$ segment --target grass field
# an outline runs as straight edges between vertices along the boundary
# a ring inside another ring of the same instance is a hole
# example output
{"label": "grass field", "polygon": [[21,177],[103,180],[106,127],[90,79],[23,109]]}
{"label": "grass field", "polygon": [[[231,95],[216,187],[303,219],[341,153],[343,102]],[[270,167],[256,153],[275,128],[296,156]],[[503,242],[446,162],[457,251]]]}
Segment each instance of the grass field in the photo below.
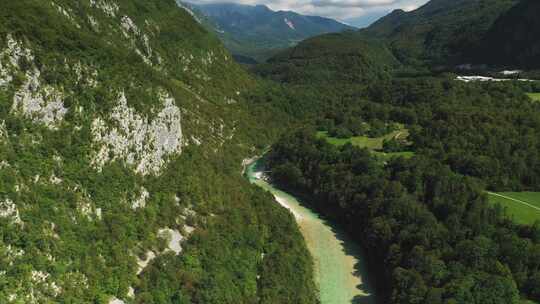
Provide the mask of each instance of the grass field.
{"label": "grass field", "polygon": [[527,94],[532,100],[536,101],[540,101],[540,93],[527,93]]}
{"label": "grass field", "polygon": [[337,138],[328,136],[328,132],[324,132],[322,131],[317,133],[317,137],[321,138],[325,138],[329,143],[333,145],[340,146],[350,143],[355,146],[366,148],[370,150],[382,160],[385,161],[395,157],[399,157],[401,156],[407,158],[414,156],[414,152],[406,152],[384,153],[377,150],[382,150],[383,146],[383,141],[398,137],[402,139],[407,138],[409,134],[408,130],[404,129],[400,129],[389,134],[385,136],[376,138],[370,138],[365,136],[361,136],[353,137],[345,139]]}
{"label": "grass field", "polygon": [[522,224],[531,224],[540,219],[540,192],[505,192],[501,193],[489,193],[489,201],[497,205],[497,203],[507,209],[508,214],[512,217],[515,222]]}

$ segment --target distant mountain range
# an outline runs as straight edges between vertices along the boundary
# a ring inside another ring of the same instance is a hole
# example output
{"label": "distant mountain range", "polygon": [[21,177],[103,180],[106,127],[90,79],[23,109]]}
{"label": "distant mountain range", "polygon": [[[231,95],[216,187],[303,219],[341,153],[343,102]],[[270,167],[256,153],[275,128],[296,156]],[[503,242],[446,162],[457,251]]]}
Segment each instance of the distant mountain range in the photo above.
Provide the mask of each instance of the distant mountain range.
{"label": "distant mountain range", "polygon": [[364,37],[384,39],[388,41],[395,55],[402,61],[409,64],[416,64],[420,61],[427,62],[432,65],[440,65],[457,64],[474,61],[487,33],[498,18],[516,4],[519,0],[432,0],[416,10],[409,12],[397,10],[382,18],[367,28],[361,31]]}
{"label": "distant mountain range", "polygon": [[259,72],[272,78],[288,82],[301,82],[305,79],[324,81],[370,81],[390,72],[410,75],[432,71],[454,70],[458,67],[480,69],[501,69],[505,68],[531,70],[540,68],[540,20],[537,16],[540,9],[540,0],[432,0],[416,10],[408,12],[396,10],[364,29],[353,32],[329,34],[311,38],[271,58],[268,64],[257,68]]}
{"label": "distant mountain range", "polygon": [[207,27],[215,31],[228,49],[234,54],[237,59],[248,61],[262,61],[281,50],[295,45],[308,38],[327,33],[339,32],[347,30],[355,30],[356,28],[329,18],[314,16],[306,16],[290,11],[274,11],[264,5],[258,5],[254,6],[229,3],[199,5],[179,1],[179,5],[191,11],[196,18]]}

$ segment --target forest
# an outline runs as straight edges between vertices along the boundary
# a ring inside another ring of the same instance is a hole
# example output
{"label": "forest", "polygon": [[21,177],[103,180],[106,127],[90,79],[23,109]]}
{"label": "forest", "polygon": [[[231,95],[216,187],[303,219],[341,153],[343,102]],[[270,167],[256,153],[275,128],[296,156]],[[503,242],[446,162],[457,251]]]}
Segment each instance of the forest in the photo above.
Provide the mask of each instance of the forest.
{"label": "forest", "polygon": [[[539,246],[540,222],[530,226],[516,224],[502,207],[488,203],[486,191],[540,191],[540,104],[528,96],[540,90],[538,82],[503,82],[467,83],[456,81],[456,74],[427,72],[398,65],[388,69],[384,68],[385,59],[375,57],[375,52],[351,53],[347,58],[336,53],[325,56],[324,51],[311,49],[306,45],[292,50],[286,55],[258,68],[259,75],[280,82],[270,84],[269,88],[250,97],[256,104],[271,105],[291,118],[293,131],[286,133],[272,148],[266,160],[273,181],[283,188],[304,198],[305,202],[344,227],[365,248],[383,303],[520,303],[527,300],[540,300]],[[383,145],[383,152],[414,152],[413,158],[394,157],[382,160],[369,150],[350,145],[336,146],[315,135],[323,131],[336,138],[358,136],[379,137],[393,132],[399,124],[409,133],[406,142],[386,141]],[[358,75],[357,65],[363,66],[367,61],[358,60],[346,65],[343,61],[362,57],[376,64],[367,64],[374,72],[364,79]],[[309,63],[309,69],[300,68]]]}
{"label": "forest", "polygon": [[537,154],[540,149],[540,104],[527,96],[526,92],[540,92],[539,83],[500,82],[496,83],[463,83],[455,80],[451,74],[447,76],[403,78],[397,77],[371,84],[314,85],[310,84],[283,84],[250,97],[255,103],[270,104],[296,121],[295,125],[308,124],[321,131],[338,132],[345,136],[366,134],[375,137],[394,131],[396,122],[405,125],[410,133],[409,138],[411,145],[407,149],[433,158],[451,167],[455,172],[477,178],[491,191],[538,191],[540,186],[540,159]]}
{"label": "forest", "polygon": [[314,136],[313,129],[293,131],[275,144],[266,159],[266,164],[271,170],[271,179],[282,187],[303,196],[306,203],[342,225],[364,247],[384,303],[521,303],[520,296],[540,301],[540,223],[530,226],[518,226],[504,216],[504,210],[489,205],[483,186],[477,179],[453,172],[450,167],[425,154],[411,159],[395,158],[383,166],[366,150],[351,146],[336,147]]}

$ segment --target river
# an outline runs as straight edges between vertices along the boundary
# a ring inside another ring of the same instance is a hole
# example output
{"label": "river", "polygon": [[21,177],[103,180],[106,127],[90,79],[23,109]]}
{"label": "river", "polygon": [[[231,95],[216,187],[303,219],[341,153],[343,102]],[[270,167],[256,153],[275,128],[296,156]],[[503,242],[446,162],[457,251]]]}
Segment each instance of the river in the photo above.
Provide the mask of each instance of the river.
{"label": "river", "polygon": [[321,304],[374,304],[375,300],[368,285],[361,278],[366,278],[365,271],[360,247],[354,242],[340,229],[300,203],[295,197],[278,189],[263,179],[264,174],[258,163],[254,161],[247,169],[247,175],[250,181],[273,194],[277,202],[287,209],[294,215],[306,242],[308,249],[313,257],[315,269],[315,280],[320,292]]}

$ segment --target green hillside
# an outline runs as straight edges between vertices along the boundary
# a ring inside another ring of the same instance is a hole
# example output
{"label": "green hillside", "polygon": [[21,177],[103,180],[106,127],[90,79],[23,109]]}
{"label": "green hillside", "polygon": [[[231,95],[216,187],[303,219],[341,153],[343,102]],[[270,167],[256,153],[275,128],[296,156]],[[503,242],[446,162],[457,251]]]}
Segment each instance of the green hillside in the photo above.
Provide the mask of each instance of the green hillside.
{"label": "green hillside", "polygon": [[510,66],[518,66],[527,69],[540,69],[540,21],[537,14],[540,10],[540,2],[533,0],[523,0],[499,18],[487,34],[482,49],[481,47],[482,54],[478,54],[478,60],[481,60],[483,56],[488,58],[490,62]]}
{"label": "green hillside", "polygon": [[271,197],[250,186],[240,174],[242,159],[258,152],[280,130],[262,116],[249,114],[263,112],[247,102],[241,95],[258,85],[243,69],[236,65],[217,37],[203,28],[172,0],[52,0],[22,0],[0,2],[0,303],[286,303],[317,303],[310,258],[293,218],[274,204]]}
{"label": "green hillside", "polygon": [[[341,226],[364,248],[371,270],[369,278],[375,281],[376,293],[382,303],[420,303],[515,304],[540,300],[539,252],[540,226],[531,219],[518,218],[491,204],[485,192],[540,191],[540,104],[530,98],[529,92],[537,92],[538,82],[460,82],[453,73],[444,73],[467,60],[475,64],[474,56],[493,24],[517,2],[513,1],[451,1],[435,0],[412,12],[395,12],[366,30],[355,33],[330,34],[309,39],[277,55],[256,69],[261,77],[280,82],[274,88],[252,98],[258,103],[270,103],[294,117],[297,123],[272,146],[267,158],[271,181],[292,193],[300,193],[306,204]],[[404,125],[409,133],[406,141],[383,139],[394,131],[389,126]],[[383,162],[373,148],[381,149],[406,157],[387,157]]]}
{"label": "green hillside", "polygon": [[433,0],[416,10],[410,12],[396,11],[387,16],[382,18],[361,32],[365,35],[370,37],[374,36],[388,40],[396,56],[402,61],[410,64],[417,65],[426,62],[442,65],[467,63],[472,59],[477,48],[481,46],[482,39],[494,23],[501,15],[518,2],[517,0]]}
{"label": "green hillside", "polygon": [[268,63],[257,67],[257,72],[263,76],[282,82],[291,83],[327,83],[331,80],[336,86],[345,83],[357,83],[374,82],[388,78],[390,71],[400,65],[385,44],[376,41],[364,39],[354,32],[344,32],[346,33],[329,34],[307,39],[295,47],[289,49],[271,58]]}
{"label": "green hillside", "polygon": [[356,29],[332,19],[315,16],[306,16],[290,11],[274,11],[264,5],[246,5],[231,3],[191,4],[181,3],[181,5],[190,7],[195,12],[210,23],[213,31],[218,35],[228,49],[235,55],[251,57],[263,62],[279,51],[295,45],[301,41],[311,37],[327,33],[347,31]]}

